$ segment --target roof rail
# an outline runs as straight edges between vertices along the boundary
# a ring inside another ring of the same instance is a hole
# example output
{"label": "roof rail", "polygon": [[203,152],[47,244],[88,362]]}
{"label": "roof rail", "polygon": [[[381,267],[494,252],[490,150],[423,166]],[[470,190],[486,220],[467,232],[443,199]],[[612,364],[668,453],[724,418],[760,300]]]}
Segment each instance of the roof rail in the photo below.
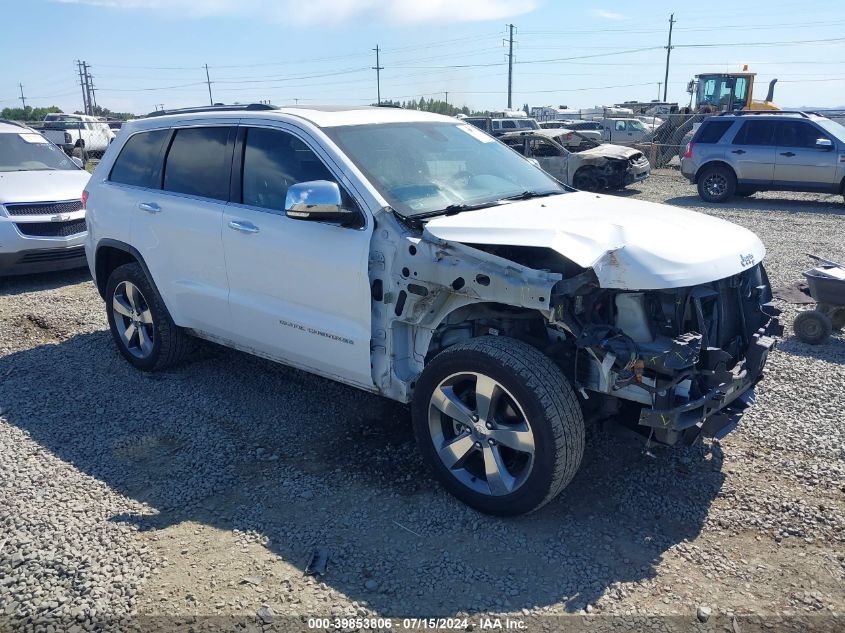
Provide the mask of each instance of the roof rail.
{"label": "roof rail", "polygon": [[243,111],[259,111],[276,110],[280,107],[271,104],[255,103],[249,104],[236,104],[230,105],[222,104],[166,110],[158,110],[147,114],[146,117],[154,117],[175,114],[188,114],[210,112]]}
{"label": "roof rail", "polygon": [[720,113],[719,116],[730,116],[734,115],[738,116],[753,115],[770,115],[793,114],[798,114],[805,118],[810,118],[810,115],[820,116],[816,112],[789,110],[738,110],[736,111],[728,111]]}
{"label": "roof rail", "polygon": [[29,127],[25,124],[21,122],[3,118],[0,118],[0,123],[13,125],[24,128],[28,128]]}

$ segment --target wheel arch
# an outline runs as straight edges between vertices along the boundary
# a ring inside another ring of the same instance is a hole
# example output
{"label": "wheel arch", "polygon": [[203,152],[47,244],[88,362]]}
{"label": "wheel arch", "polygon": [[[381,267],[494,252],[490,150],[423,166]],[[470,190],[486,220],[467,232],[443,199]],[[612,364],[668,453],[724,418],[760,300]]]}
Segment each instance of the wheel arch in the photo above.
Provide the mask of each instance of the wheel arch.
{"label": "wheel arch", "polygon": [[121,241],[107,238],[99,241],[96,248],[94,261],[95,283],[100,296],[105,300],[106,288],[109,277],[116,268],[127,263],[138,263],[151,283],[155,284],[141,253],[130,245]]}
{"label": "wheel arch", "polygon": [[535,340],[526,334],[533,328],[537,330],[545,327],[546,319],[541,310],[524,307],[517,307],[489,300],[479,300],[456,305],[445,311],[425,329],[426,337],[423,350],[417,345],[417,352],[423,351],[418,368],[420,372],[436,355],[457,344],[485,336],[494,335],[520,340],[543,352]]}
{"label": "wheel arch", "polygon": [[733,173],[734,177],[738,179],[736,171],[730,164],[723,160],[719,159],[714,159],[716,160],[711,160],[705,163],[698,168],[695,174],[695,182],[697,183],[701,173],[708,167],[716,166],[720,166],[728,169]]}

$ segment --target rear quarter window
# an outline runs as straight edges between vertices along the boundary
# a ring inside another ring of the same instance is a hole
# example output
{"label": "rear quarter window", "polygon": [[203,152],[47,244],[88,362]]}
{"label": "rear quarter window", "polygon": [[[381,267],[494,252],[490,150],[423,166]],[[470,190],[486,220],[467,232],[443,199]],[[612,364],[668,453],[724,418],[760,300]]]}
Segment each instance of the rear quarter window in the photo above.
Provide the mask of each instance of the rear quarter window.
{"label": "rear quarter window", "polygon": [[727,131],[733,125],[733,121],[727,120],[706,120],[700,127],[693,140],[694,143],[714,144],[719,142]]}
{"label": "rear quarter window", "polygon": [[159,162],[161,157],[162,147],[169,133],[167,129],[146,132],[141,132],[130,137],[122,149],[112,168],[109,179],[113,182],[144,187],[152,187],[156,185],[151,181],[159,171]]}

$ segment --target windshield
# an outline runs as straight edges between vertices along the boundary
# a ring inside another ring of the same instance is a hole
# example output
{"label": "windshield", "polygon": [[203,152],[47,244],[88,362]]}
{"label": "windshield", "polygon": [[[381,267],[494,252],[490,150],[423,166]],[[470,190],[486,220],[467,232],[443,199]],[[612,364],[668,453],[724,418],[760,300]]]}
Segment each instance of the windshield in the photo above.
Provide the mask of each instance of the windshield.
{"label": "windshield", "polygon": [[22,132],[20,133],[0,133],[0,172],[79,169],[62,150],[50,143],[40,134],[32,132]]}
{"label": "windshield", "polygon": [[327,133],[367,177],[374,186],[398,213],[408,217],[426,215],[463,205],[495,204],[502,199],[527,193],[545,195],[566,192],[560,184],[500,142],[470,125],[435,122],[411,122],[406,123],[347,126],[324,129]]}
{"label": "windshield", "polygon": [[845,142],[845,126],[836,121],[829,119],[817,119],[815,122],[823,129],[839,139],[841,141]]}

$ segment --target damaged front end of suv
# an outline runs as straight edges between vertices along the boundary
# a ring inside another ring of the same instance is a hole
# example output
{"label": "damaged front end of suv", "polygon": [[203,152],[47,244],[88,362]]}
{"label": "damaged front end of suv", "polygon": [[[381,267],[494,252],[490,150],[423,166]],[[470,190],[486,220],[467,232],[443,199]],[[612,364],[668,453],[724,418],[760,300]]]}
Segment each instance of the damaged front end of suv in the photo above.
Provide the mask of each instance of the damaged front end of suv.
{"label": "damaged front end of suv", "polygon": [[757,264],[743,272],[705,284],[687,287],[632,292],[600,288],[592,270],[558,283],[552,293],[553,319],[550,323],[568,333],[557,354],[576,387],[587,398],[586,390],[642,405],[638,424],[648,428],[652,440],[665,444],[690,443],[699,436],[722,437],[736,426],[744,409],[753,401],[753,388],[762,377],[763,366],[782,328],[778,325],[767,277],[762,264]]}
{"label": "damaged front end of suv", "polygon": [[[530,315],[539,312],[511,313],[511,319],[472,316],[470,307],[445,324],[452,329],[474,321],[473,336],[490,332],[524,339],[553,359],[581,396],[585,413],[598,417],[615,417],[625,400],[639,407],[638,421],[652,441],[670,445],[695,440],[698,436],[721,437],[735,427],[744,408],[753,401],[753,391],[777,336],[782,334],[763,263],[764,245],[749,230],[706,216],[666,206],[623,201],[628,217],[623,221],[615,211],[616,199],[577,192],[555,199],[517,203],[507,210],[491,209],[431,221],[425,231],[443,240],[458,241],[495,258],[558,277],[550,286],[542,317],[532,324]],[[476,299],[514,306],[514,297],[485,295],[486,289],[466,288],[461,293],[476,292]],[[562,222],[555,208],[561,202],[581,209]]]}

